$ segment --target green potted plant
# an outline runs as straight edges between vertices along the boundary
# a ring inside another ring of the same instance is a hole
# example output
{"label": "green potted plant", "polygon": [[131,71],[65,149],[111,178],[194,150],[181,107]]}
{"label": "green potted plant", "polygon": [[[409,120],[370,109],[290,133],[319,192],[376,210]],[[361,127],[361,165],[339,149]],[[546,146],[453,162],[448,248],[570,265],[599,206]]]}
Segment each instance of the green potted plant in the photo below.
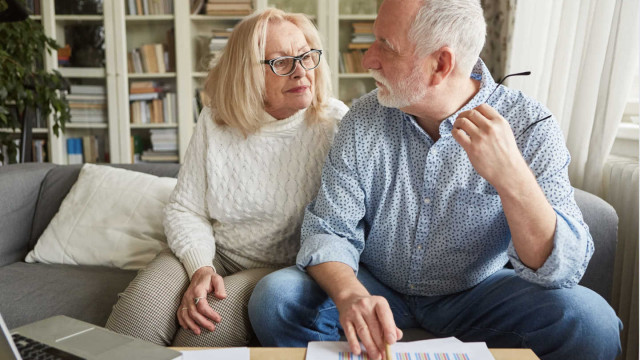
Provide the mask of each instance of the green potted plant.
{"label": "green potted plant", "polygon": [[[65,88],[66,81],[58,71],[49,72],[44,68],[43,63],[45,52],[57,51],[59,47],[54,40],[46,36],[41,23],[28,19],[20,21],[0,23],[0,80],[0,127],[15,130],[21,127],[26,109],[37,109],[45,120],[50,114],[53,122],[53,130],[56,136],[65,129],[65,123],[70,119],[70,112],[64,93],[58,89]],[[8,154],[0,154],[0,162],[8,155],[10,160],[15,159],[17,147],[11,139],[13,134],[0,131],[0,150],[4,144],[8,149]],[[13,1],[0,0],[0,12],[7,8]]]}

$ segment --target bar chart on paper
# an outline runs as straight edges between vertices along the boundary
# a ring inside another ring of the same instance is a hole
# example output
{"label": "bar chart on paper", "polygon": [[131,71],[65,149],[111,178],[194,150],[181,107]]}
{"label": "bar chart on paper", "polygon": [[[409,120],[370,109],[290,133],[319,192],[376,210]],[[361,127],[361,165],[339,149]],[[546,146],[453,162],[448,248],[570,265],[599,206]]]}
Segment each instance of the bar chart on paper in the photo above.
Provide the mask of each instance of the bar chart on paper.
{"label": "bar chart on paper", "polygon": [[[416,352],[412,353],[408,352],[397,352],[391,355],[394,360],[474,360],[466,353],[425,352]],[[369,360],[367,354],[356,355],[350,352],[339,352],[337,359],[340,360]]]}
{"label": "bar chart on paper", "polygon": [[[444,338],[440,339],[425,340],[412,342],[399,342],[391,346],[391,358],[395,360],[495,360],[485,343],[464,343],[455,338]],[[361,354],[357,355],[351,352],[347,342],[309,342],[307,349],[307,353],[306,360],[325,360],[329,359],[344,360],[370,360],[363,347]]]}

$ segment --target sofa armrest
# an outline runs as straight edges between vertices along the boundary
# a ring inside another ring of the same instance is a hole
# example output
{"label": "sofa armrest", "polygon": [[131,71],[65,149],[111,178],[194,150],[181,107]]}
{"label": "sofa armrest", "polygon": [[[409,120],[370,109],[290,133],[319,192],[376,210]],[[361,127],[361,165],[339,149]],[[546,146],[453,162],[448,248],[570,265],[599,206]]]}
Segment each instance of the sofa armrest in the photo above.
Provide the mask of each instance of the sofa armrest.
{"label": "sofa armrest", "polygon": [[0,266],[23,260],[30,249],[29,242],[34,214],[42,182],[46,174],[56,165],[30,163],[4,166],[0,167]]}
{"label": "sofa armrest", "polygon": [[594,242],[594,253],[580,284],[593,290],[599,294],[608,301],[610,301],[611,286],[613,277],[614,263],[617,241],[618,217],[613,207],[602,199],[590,193],[575,188],[575,199],[582,212],[584,220],[588,226]]}

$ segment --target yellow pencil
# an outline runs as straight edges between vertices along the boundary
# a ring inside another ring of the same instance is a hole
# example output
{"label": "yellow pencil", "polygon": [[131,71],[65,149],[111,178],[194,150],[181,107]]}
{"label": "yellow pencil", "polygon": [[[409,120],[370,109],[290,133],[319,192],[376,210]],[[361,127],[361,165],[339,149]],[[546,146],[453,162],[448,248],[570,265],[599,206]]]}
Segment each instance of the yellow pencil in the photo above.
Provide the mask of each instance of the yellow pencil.
{"label": "yellow pencil", "polygon": [[386,360],[392,360],[391,350],[390,349],[390,345],[388,344],[385,345]]}

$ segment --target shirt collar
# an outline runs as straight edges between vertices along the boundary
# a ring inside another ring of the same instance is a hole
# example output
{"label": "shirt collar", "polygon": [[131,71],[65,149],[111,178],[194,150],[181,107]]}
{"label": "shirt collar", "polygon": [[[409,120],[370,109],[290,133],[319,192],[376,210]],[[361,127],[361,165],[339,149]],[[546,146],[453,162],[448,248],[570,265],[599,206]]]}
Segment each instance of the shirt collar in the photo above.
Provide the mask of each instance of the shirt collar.
{"label": "shirt collar", "polygon": [[[447,126],[449,132],[450,132],[453,124],[460,113],[464,111],[470,110],[486,102],[487,99],[491,93],[495,88],[496,84],[489,70],[481,59],[479,57],[470,76],[472,79],[480,81],[480,89],[473,98],[455,113],[448,117],[443,123],[447,123],[451,126]],[[441,131],[442,130],[442,123],[441,126]]]}
{"label": "shirt collar", "polygon": [[[474,97],[456,112],[444,120],[440,125],[439,129],[441,136],[450,135],[453,125],[453,124],[460,113],[474,108],[486,102],[487,99],[495,88],[496,84],[489,70],[486,66],[482,59],[478,58],[470,76],[472,79],[480,81],[480,88]],[[414,116],[403,112],[403,118],[409,121],[420,130],[423,130],[417,123]],[[494,95],[489,103],[493,103],[497,96]]]}

